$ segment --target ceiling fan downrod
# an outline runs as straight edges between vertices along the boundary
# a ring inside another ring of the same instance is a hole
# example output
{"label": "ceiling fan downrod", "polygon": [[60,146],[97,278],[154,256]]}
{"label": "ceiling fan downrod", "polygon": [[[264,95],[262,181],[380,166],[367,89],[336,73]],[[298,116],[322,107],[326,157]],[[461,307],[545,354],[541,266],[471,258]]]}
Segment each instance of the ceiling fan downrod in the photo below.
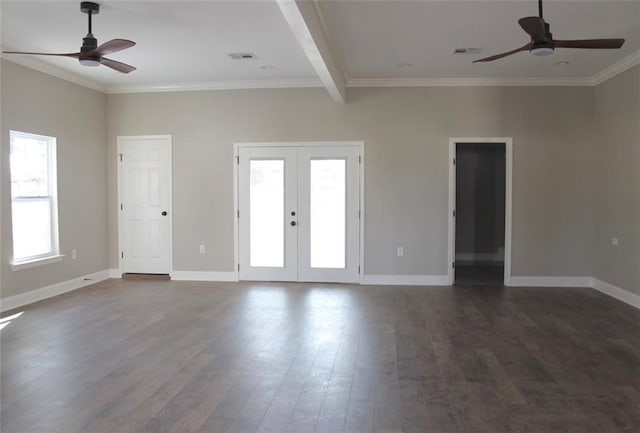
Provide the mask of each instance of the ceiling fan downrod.
{"label": "ceiling fan downrod", "polygon": [[543,19],[543,9],[542,0],[538,0],[539,12],[539,17]]}
{"label": "ceiling fan downrod", "polygon": [[87,54],[84,53],[92,52],[98,48],[98,42],[92,33],[92,15],[100,13],[99,12],[100,5],[92,2],[81,2],[80,11],[88,15],[88,33],[83,39],[83,43],[81,49],[81,55],[79,58],[80,63],[86,66],[100,66],[100,60],[99,56]]}

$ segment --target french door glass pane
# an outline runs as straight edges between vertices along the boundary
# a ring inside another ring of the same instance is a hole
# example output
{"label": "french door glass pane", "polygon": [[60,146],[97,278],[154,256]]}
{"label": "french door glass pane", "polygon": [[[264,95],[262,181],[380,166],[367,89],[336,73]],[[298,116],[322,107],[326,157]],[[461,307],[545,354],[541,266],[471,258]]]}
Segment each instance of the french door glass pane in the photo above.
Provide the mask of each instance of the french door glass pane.
{"label": "french door glass pane", "polygon": [[51,202],[49,198],[36,199],[16,200],[12,201],[12,223],[13,231],[14,259],[17,260],[29,257],[44,255],[52,252],[51,211]]}
{"label": "french door glass pane", "polygon": [[250,212],[249,216],[250,234],[250,267],[284,267],[284,220],[285,216],[284,207],[284,160],[250,160]]}
{"label": "french door glass pane", "polygon": [[346,253],[346,161],[342,159],[311,159],[310,164],[310,264],[312,268],[346,268],[346,263],[345,257]]}

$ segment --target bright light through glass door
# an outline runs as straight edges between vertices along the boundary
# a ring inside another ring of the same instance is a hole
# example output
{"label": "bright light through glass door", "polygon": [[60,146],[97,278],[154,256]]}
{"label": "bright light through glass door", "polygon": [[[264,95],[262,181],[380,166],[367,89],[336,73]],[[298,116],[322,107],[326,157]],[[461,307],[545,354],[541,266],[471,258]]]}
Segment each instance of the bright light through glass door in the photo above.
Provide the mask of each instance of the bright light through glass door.
{"label": "bright light through glass door", "polygon": [[345,268],[346,244],[346,161],[342,159],[311,159],[310,164],[310,267],[315,268]]}
{"label": "bright light through glass door", "polygon": [[250,267],[284,267],[284,229],[285,225],[284,198],[284,182],[285,178],[284,171],[285,167],[284,160],[250,160],[250,208],[249,213],[250,219],[249,223],[250,233]]}
{"label": "bright light through glass door", "polygon": [[280,145],[239,145],[237,158],[238,174],[238,279],[248,281],[288,281],[354,283],[360,281],[360,212],[360,146],[356,144],[335,145],[321,144],[300,145],[284,143]]}

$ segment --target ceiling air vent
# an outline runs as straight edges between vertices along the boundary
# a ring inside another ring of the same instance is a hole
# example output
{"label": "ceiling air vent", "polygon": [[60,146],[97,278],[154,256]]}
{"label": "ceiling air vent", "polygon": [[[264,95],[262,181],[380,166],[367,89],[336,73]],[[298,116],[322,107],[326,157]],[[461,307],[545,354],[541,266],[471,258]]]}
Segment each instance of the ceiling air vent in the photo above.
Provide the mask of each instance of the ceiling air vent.
{"label": "ceiling air vent", "polygon": [[228,54],[231,59],[238,60],[250,60],[257,59],[257,57],[254,53],[250,53],[246,52],[248,53],[230,53]]}
{"label": "ceiling air vent", "polygon": [[454,55],[464,55],[477,54],[481,52],[483,48],[456,48],[453,52]]}

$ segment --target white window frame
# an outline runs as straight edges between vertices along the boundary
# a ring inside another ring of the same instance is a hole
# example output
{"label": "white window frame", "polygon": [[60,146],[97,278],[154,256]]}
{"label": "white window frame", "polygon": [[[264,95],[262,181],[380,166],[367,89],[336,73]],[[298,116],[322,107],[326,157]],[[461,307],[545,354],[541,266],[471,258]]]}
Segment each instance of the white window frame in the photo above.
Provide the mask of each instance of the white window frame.
{"label": "white window frame", "polygon": [[13,271],[33,267],[62,260],[63,256],[60,254],[59,241],[58,214],[57,185],[57,157],[56,138],[42,135],[10,130],[10,141],[15,137],[37,140],[46,142],[48,147],[48,168],[47,172],[48,180],[48,195],[42,196],[23,196],[13,197],[13,193],[11,194],[12,216],[13,214],[13,203],[19,201],[25,202],[30,201],[49,201],[50,205],[51,251],[43,254],[18,258],[14,258],[15,242],[12,238],[12,259],[11,266]]}

